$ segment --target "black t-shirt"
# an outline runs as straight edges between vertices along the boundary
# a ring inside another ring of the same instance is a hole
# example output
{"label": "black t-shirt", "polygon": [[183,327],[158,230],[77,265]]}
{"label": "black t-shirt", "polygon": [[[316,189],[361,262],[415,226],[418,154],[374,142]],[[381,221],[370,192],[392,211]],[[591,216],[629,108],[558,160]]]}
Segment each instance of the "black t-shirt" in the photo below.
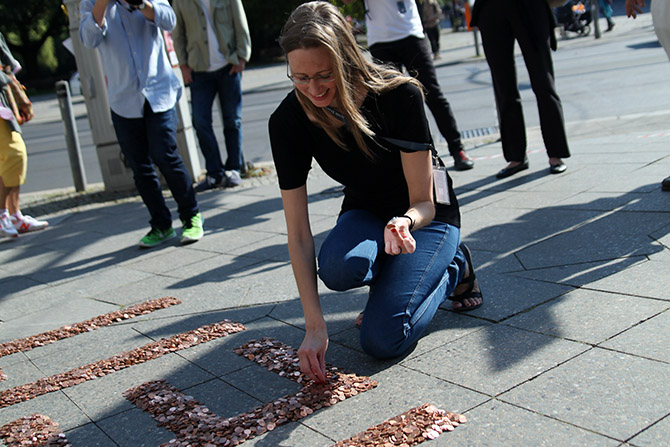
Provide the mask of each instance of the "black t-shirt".
{"label": "black t-shirt", "polygon": [[[297,99],[295,91],[290,92],[271,116],[269,122],[269,130],[273,156],[281,189],[286,190],[294,189],[305,185],[314,158],[325,173],[344,186],[344,197],[341,212],[353,209],[365,209],[385,220],[405,213],[409,206],[409,194],[401,163],[400,152],[409,150],[388,142],[384,138],[419,143],[433,143],[426,118],[422,94],[414,84],[405,84],[397,88],[379,95],[368,94],[363,103],[361,110],[376,135],[375,139],[366,138],[367,146],[374,155],[373,160],[366,156],[357,146],[351,132],[344,127],[340,129],[342,140],[349,150],[345,150],[332,141],[324,130],[310,121]],[[453,191],[452,180],[448,177],[451,205],[436,204],[435,220],[460,227],[460,216],[457,200]]]}

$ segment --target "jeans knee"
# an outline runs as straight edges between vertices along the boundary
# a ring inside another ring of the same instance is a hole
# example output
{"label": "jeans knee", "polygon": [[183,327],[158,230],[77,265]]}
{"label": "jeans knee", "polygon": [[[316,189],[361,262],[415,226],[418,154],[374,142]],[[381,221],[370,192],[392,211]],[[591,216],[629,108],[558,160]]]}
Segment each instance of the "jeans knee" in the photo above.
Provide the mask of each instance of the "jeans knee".
{"label": "jeans knee", "polygon": [[324,259],[319,258],[319,264],[318,275],[322,281],[330,290],[339,291],[343,291],[365,285],[365,281],[369,274],[370,268],[369,260],[364,258],[352,258],[346,259],[340,262],[331,262],[328,258]]}
{"label": "jeans knee", "polygon": [[404,344],[405,338],[403,335],[399,340],[389,331],[389,325],[385,325],[384,328],[372,328],[369,324],[367,328],[365,325],[361,327],[360,336],[360,344],[364,352],[374,358],[379,360],[395,358],[401,355],[404,351]]}

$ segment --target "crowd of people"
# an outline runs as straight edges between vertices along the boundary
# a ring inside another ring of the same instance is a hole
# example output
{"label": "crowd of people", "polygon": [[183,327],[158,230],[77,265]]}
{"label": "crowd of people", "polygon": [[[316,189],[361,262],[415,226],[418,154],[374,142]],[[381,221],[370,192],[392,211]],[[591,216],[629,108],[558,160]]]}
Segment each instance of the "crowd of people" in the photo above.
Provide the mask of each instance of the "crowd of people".
{"label": "crowd of people", "polygon": [[[459,205],[449,173],[435,149],[424,107],[428,106],[447,144],[456,170],[472,169],[475,164],[464,148],[451,106],[442,93],[433,61],[439,57],[439,6],[435,0],[342,0],[365,2],[369,59],[357,44],[348,21],[329,1],[309,1],[292,11],[277,40],[286,57],[288,76],[294,86],[269,118],[269,135],[287,227],[289,253],[305,319],[306,334],[298,352],[302,372],[318,382],[326,381],[325,357],[328,346],[328,331],[320,304],[316,278],[336,292],[368,285],[368,301],[358,320],[361,348],[374,358],[392,358],[403,354],[420,338],[441,304],[450,299],[454,312],[472,311],[484,304],[470,250],[461,239]],[[182,225],[180,242],[187,245],[203,238],[204,228],[196,192],[240,185],[243,166],[241,118],[241,76],[251,55],[251,39],[242,0],[129,0],[81,0],[79,35],[84,46],[99,50],[106,76],[111,118],[121,150],[132,171],[135,185],[148,211],[150,230],[139,242],[139,247],[152,248],[177,236],[154,164],[163,176],[175,200]],[[469,23],[479,28],[491,76],[500,127],[503,154],[508,164],[495,175],[503,179],[528,168],[526,133],[515,66],[514,47],[519,44],[537,101],[551,175],[567,171],[564,160],[570,156],[561,102],[555,86],[551,51],[556,49],[554,14],[546,0],[477,0]],[[0,235],[9,237],[45,228],[48,223],[20,213],[19,186],[25,182],[27,158],[19,124],[3,87],[0,100]],[[338,220],[316,254],[308,210],[307,177],[314,160],[331,177],[345,187]],[[194,184],[177,149],[177,103],[185,85],[190,87],[194,125],[207,170],[203,181]],[[0,87],[9,84],[20,67],[0,35]],[[212,108],[217,94],[220,102],[227,158],[224,164],[212,125]],[[171,32],[183,80],[173,70],[165,49],[164,32]],[[635,17],[644,0],[626,0],[627,13]],[[668,36],[659,37],[668,51]],[[663,189],[670,189],[670,177],[663,182]]]}

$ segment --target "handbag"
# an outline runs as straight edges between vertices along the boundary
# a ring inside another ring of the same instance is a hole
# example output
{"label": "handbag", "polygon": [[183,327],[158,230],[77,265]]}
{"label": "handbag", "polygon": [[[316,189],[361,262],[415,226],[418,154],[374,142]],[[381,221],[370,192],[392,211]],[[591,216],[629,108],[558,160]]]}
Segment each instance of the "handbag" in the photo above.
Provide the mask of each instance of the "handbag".
{"label": "handbag", "polygon": [[29,121],[34,117],[34,113],[32,103],[29,99],[25,91],[25,87],[18,81],[14,75],[11,72],[6,74],[11,78],[11,82],[5,86],[5,91],[9,106],[13,113],[19,125],[23,124]]}

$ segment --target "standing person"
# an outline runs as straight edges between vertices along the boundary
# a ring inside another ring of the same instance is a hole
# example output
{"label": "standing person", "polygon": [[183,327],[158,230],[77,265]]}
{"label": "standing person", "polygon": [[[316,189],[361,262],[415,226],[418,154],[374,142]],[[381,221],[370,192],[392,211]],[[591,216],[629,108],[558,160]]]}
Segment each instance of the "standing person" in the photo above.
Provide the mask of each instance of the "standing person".
{"label": "standing person", "polygon": [[[474,162],[465,151],[453,112],[439,85],[432,56],[424,37],[422,24],[415,0],[364,0],[366,7],[367,39],[371,55],[378,60],[395,65],[400,71],[404,66],[410,74],[418,79],[426,90],[426,103],[434,117],[440,132],[447,142],[450,153],[454,160],[454,165],[457,170],[466,170],[474,168]],[[347,4],[355,0],[342,0]]]}
{"label": "standing person", "polygon": [[430,43],[433,56],[436,60],[440,58],[440,30],[439,25],[442,15],[442,10],[437,0],[424,0],[422,4],[422,9],[421,13],[423,29]]}
{"label": "standing person", "polygon": [[606,19],[608,26],[606,32],[610,31],[614,28],[615,24],[612,18],[613,13],[612,4],[612,0],[599,0],[599,7],[603,14]]}
{"label": "standing person", "polygon": [[500,126],[504,157],[509,164],[496,174],[496,178],[506,178],[530,167],[526,153],[527,144],[524,119],[515,66],[514,49],[516,40],[521,49],[538,106],[542,134],[549,158],[550,173],[555,174],[565,172],[567,168],[562,159],[570,156],[564,122],[562,105],[555,87],[551,50],[556,50],[556,40],[554,34],[555,20],[548,2],[544,0],[477,0],[474,5],[471,21],[471,26],[478,26],[481,33],[483,48],[491,73]]}
{"label": "standing person", "polygon": [[176,19],[172,9],[166,0],[82,0],[80,6],[81,19],[79,33],[83,44],[90,48],[97,48],[100,53],[106,77],[112,121],[120,147],[133,172],[136,187],[149,211],[151,229],[137,244],[144,248],[154,247],[175,237],[170,211],[163,196],[159,178],[153,166],[154,162],[163,175],[178,206],[178,212],[183,225],[180,243],[185,244],[195,242],[203,237],[203,221],[189,174],[178,152],[176,135],[177,121],[176,104],[181,94],[181,85],[170,64],[164,46],[163,31],[170,31],[174,26]]}
{"label": "standing person", "polygon": [[[446,170],[435,171],[440,194],[433,195],[432,142],[420,84],[413,78],[366,60],[338,9],[328,2],[312,1],[301,5],[291,14],[280,35],[279,42],[287,57],[289,76],[295,86],[271,116],[269,123],[270,138],[286,219],[289,253],[305,317],[306,334],[298,352],[302,373],[319,382],[325,381],[325,354],[328,344],[328,333],[317,290],[317,274],[329,289],[340,291],[370,285],[369,296],[362,319],[360,341],[365,352],[377,358],[396,357],[406,351],[418,340],[440,306],[454,291],[454,311],[477,309],[482,302],[469,251],[460,241],[460,218],[458,204]],[[316,267],[313,238],[309,222],[306,182],[313,159],[331,177],[345,186],[342,209],[336,224],[322,245]]]}
{"label": "standing person", "polygon": [[1,32],[0,34],[0,61],[2,68],[0,72],[0,236],[9,237],[16,237],[21,233],[31,232],[43,229],[49,225],[47,221],[40,221],[28,215],[22,215],[20,208],[20,185],[25,184],[27,169],[27,151],[21,135],[21,130],[12,110],[5,88],[14,81],[15,73],[22,69],[12,55]]}
{"label": "standing person", "polygon": [[[656,34],[669,59],[670,59],[670,4],[666,1],[657,0],[651,3],[651,10],[653,26]],[[626,0],[625,7],[627,16],[635,18],[642,12],[642,8],[646,6],[644,0]],[[662,191],[670,191],[670,176],[662,180]]]}
{"label": "standing person", "polygon": [[[207,172],[205,179],[195,187],[198,192],[225,186],[231,187],[240,185],[242,164],[242,138],[241,115],[242,106],[241,75],[251,54],[251,41],[246,16],[241,0],[173,0],[172,5],[178,20],[172,35],[185,84],[190,85],[193,122],[205,161]],[[221,107],[227,158],[224,166],[212,125],[212,104],[217,93]]]}

